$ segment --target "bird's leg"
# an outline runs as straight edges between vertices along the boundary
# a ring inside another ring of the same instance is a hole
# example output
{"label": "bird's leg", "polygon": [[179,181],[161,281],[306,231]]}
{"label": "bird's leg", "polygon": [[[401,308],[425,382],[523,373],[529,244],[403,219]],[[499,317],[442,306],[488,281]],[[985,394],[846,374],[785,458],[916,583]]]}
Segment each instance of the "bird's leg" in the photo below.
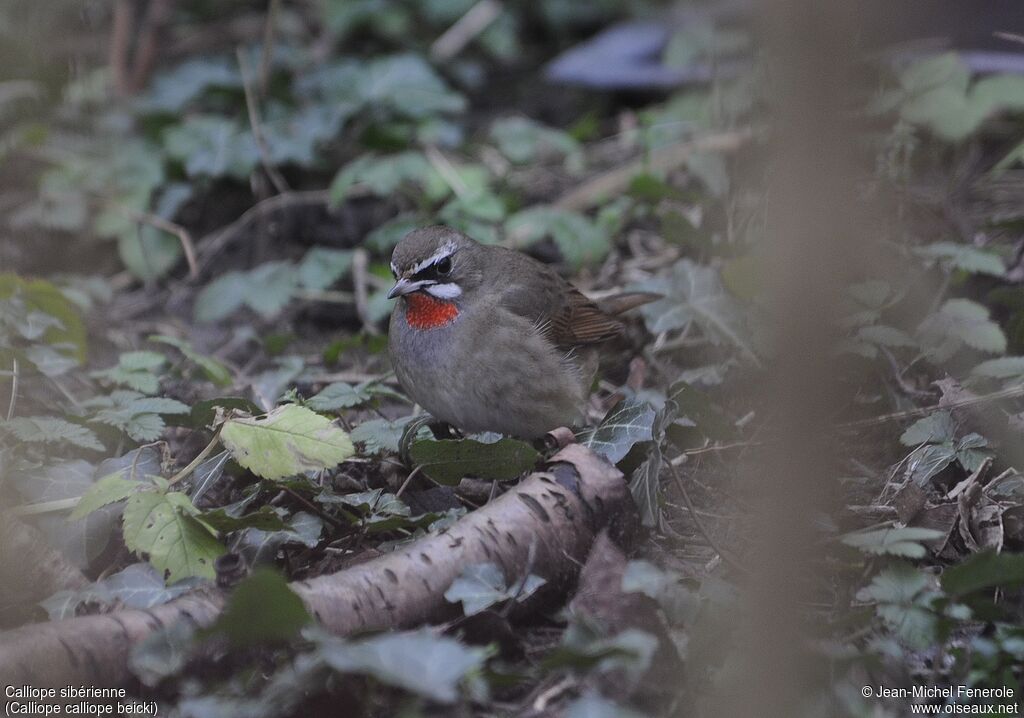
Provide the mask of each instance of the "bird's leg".
{"label": "bird's leg", "polygon": [[456,429],[449,423],[435,419],[430,421],[426,424],[437,440],[454,439],[461,438]]}

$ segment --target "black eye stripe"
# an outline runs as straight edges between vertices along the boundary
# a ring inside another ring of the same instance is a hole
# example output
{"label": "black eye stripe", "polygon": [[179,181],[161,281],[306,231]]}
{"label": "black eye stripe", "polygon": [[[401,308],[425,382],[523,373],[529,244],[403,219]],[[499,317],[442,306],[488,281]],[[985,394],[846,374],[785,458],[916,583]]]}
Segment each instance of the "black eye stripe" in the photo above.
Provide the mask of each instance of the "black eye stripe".
{"label": "black eye stripe", "polygon": [[[451,260],[450,255],[442,258],[412,275],[411,279],[417,281],[431,280],[436,281],[443,275],[450,274]],[[447,272],[439,272],[439,265],[448,264]]]}

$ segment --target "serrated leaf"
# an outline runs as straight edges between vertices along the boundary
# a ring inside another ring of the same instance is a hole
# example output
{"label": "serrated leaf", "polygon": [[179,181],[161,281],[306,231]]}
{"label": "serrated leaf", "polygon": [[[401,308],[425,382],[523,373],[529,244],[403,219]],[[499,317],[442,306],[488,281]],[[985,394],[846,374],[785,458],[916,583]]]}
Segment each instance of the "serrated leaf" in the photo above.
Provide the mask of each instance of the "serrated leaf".
{"label": "serrated leaf", "polygon": [[954,440],[956,424],[950,412],[946,411],[937,411],[917,421],[905,430],[899,440],[905,446],[914,447],[927,443],[941,443]]}
{"label": "serrated leaf", "polygon": [[988,360],[980,363],[971,370],[971,376],[998,379],[1013,379],[1024,376],[1024,357],[1015,356],[1011,357],[1004,357]]}
{"label": "serrated leaf", "polygon": [[232,375],[230,370],[224,365],[215,359],[195,351],[189,342],[173,337],[162,335],[154,335],[147,337],[149,341],[167,344],[176,348],[188,359],[199,367],[210,381],[219,386],[229,386],[232,382]]}
{"label": "serrated leaf", "polygon": [[842,535],[840,539],[843,544],[856,548],[866,553],[878,555],[891,555],[912,558],[923,558],[926,554],[926,548],[920,543],[942,539],[946,534],[932,529],[913,527],[903,527],[853,532]]}
{"label": "serrated leaf", "polygon": [[280,643],[296,637],[301,629],[312,620],[301,599],[288,585],[287,581],[276,571],[268,568],[258,568],[233,589],[224,610],[206,633],[208,635],[223,635],[234,648],[248,648],[269,643]]}
{"label": "serrated leaf", "polygon": [[330,198],[334,204],[344,200],[354,188],[359,187],[376,196],[386,197],[395,193],[401,188],[410,185],[417,188],[432,201],[437,201],[447,196],[452,190],[422,152],[406,151],[391,155],[380,156],[371,154],[361,155],[344,167],[333,179],[329,189]]}
{"label": "serrated leaf", "polygon": [[918,329],[922,342],[927,348],[927,354],[932,361],[943,362],[949,359],[964,345],[990,353],[1005,353],[1007,343],[1006,338],[999,325],[989,319],[989,310],[985,307],[968,299],[951,299],[946,301],[938,311],[925,319]]}
{"label": "serrated leaf", "polygon": [[508,438],[504,438],[494,443],[484,443],[469,439],[431,441],[424,440],[413,443],[410,450],[410,457],[428,477],[444,485],[456,485],[466,475],[486,480],[499,481],[512,480],[534,467],[541,455],[528,443]]}
{"label": "serrated leaf", "polygon": [[1006,271],[1002,260],[999,255],[968,245],[949,242],[938,242],[918,248],[915,251],[918,255],[935,260],[941,260],[951,267],[972,273],[977,273],[1000,277],[1004,275]]}
{"label": "serrated leaf", "polygon": [[339,672],[367,675],[387,685],[394,686],[442,703],[452,703],[457,701],[459,684],[469,675],[482,669],[487,653],[484,649],[467,647],[453,639],[437,635],[431,628],[425,628],[415,631],[388,633],[353,642],[322,636],[318,642],[318,653],[330,667]]}
{"label": "serrated leaf", "polygon": [[334,411],[356,407],[369,402],[378,396],[386,396],[390,398],[398,398],[402,396],[391,390],[372,382],[366,382],[354,386],[344,382],[336,382],[327,386],[314,396],[309,398],[306,403],[309,407],[317,411]]}
{"label": "serrated leaf", "polygon": [[104,506],[123,500],[140,489],[146,488],[139,482],[122,478],[123,471],[118,471],[96,481],[83,496],[69,516],[69,520],[77,520]]}
{"label": "serrated leaf", "polygon": [[123,511],[123,534],[126,547],[135,552],[148,555],[148,560],[171,582],[190,576],[215,577],[214,562],[224,552],[224,548],[208,530],[193,515],[195,510],[187,496],[176,492],[167,494],[152,491],[135,493],[128,498]]}
{"label": "serrated leaf", "polygon": [[[352,430],[350,437],[353,442],[363,447],[361,453],[371,455],[386,453],[397,453],[399,449],[399,443],[406,426],[414,417],[408,416],[398,420],[376,419],[361,423]],[[418,432],[417,437],[425,437],[430,436],[429,428],[423,427]]]}
{"label": "serrated leaf", "polygon": [[500,602],[514,598],[520,602],[525,600],[546,583],[545,579],[532,574],[508,587],[502,569],[496,564],[489,562],[466,567],[445,592],[444,597],[449,603],[461,603],[464,616],[470,616],[480,612]]}
{"label": "serrated leaf", "polygon": [[893,327],[882,325],[873,325],[860,328],[857,333],[858,338],[876,345],[894,348],[907,347],[916,347],[917,343],[912,337],[902,330]]}
{"label": "serrated leaf", "polygon": [[279,479],[307,472],[333,468],[352,455],[354,451],[349,435],[326,418],[306,408],[294,405],[285,405],[275,409],[262,418],[237,418],[226,421],[221,430],[221,440],[237,462],[257,475],[267,479]]}
{"label": "serrated leaf", "polygon": [[82,448],[100,451],[104,448],[96,435],[88,428],[55,417],[37,416],[35,417],[17,417],[8,421],[0,422],[0,429],[8,432],[21,441],[31,443],[68,443]]}
{"label": "serrated leaf", "polygon": [[648,403],[634,399],[625,399],[612,408],[597,428],[584,431],[577,435],[577,442],[602,455],[613,464],[623,459],[635,443],[652,440],[652,432],[656,412]]}

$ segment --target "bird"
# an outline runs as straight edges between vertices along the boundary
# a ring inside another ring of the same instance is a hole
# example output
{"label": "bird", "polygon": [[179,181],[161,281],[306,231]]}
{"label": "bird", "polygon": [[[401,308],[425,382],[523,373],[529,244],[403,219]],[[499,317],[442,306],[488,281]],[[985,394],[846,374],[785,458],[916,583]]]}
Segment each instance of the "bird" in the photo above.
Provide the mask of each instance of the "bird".
{"label": "bird", "polygon": [[390,318],[388,345],[392,366],[405,393],[437,420],[468,434],[492,432],[535,441],[559,426],[579,426],[597,364],[598,345],[620,334],[623,326],[616,315],[661,297],[641,292],[620,295],[595,303],[558,274],[553,267],[514,249],[480,243],[454,228],[438,225],[415,229],[403,237],[394,248],[390,267],[396,281],[387,296],[397,301]]}

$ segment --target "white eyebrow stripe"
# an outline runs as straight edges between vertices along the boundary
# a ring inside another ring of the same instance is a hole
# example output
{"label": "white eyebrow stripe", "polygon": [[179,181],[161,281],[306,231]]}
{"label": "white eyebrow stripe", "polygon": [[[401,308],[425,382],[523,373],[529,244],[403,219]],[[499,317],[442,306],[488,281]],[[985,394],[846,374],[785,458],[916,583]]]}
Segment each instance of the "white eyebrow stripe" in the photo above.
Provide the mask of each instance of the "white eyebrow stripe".
{"label": "white eyebrow stripe", "polygon": [[393,260],[390,264],[390,268],[392,272],[392,274],[397,276],[398,272],[397,268]]}
{"label": "white eyebrow stripe", "polygon": [[447,242],[428,258],[416,264],[413,268],[411,273],[415,274],[432,265],[453,254],[456,248],[454,242]]}
{"label": "white eyebrow stripe", "polygon": [[444,299],[453,299],[461,296],[463,290],[456,284],[452,282],[448,283],[430,285],[425,287],[426,292],[437,298]]}

